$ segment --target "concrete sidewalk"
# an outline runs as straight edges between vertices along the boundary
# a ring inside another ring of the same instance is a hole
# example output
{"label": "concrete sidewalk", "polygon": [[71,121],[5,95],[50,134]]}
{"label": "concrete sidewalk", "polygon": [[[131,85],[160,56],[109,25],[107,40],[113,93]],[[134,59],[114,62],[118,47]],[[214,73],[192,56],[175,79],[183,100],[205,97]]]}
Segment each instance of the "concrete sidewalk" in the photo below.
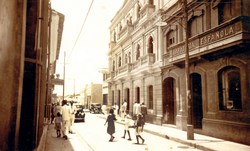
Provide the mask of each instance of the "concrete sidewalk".
{"label": "concrete sidewalk", "polygon": [[93,150],[84,139],[83,140],[82,135],[81,137],[77,131],[76,134],[69,134],[67,140],[63,138],[62,137],[62,136],[58,138],[56,132],[56,131],[54,128],[54,124],[49,124],[48,126],[46,142],[45,149],[45,151],[93,151]]}
{"label": "concrete sidewalk", "polygon": [[[250,151],[250,146],[237,143],[207,136],[194,133],[194,139],[196,140],[187,140],[187,136],[186,131],[184,131],[174,128],[165,126],[161,126],[152,124],[146,123],[144,129],[144,131],[155,135],[181,143],[203,150],[208,151]],[[100,118],[106,119],[107,115],[102,115],[100,114],[96,116]],[[120,117],[117,118],[119,119],[115,122],[124,125],[124,122],[122,122]],[[131,125],[133,121],[131,119]]]}

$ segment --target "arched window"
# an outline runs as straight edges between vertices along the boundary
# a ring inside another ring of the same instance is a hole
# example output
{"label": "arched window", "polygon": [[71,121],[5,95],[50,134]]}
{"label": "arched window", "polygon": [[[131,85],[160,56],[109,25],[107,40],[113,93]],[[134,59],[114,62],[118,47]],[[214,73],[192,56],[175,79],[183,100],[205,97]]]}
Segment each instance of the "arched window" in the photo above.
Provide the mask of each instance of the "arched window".
{"label": "arched window", "polygon": [[168,32],[167,37],[167,47],[172,46],[175,42],[176,44],[176,37],[175,39],[176,33],[174,30],[170,30],[172,31]]}
{"label": "arched window", "polygon": [[131,63],[131,52],[129,52],[128,59],[128,63]]}
{"label": "arched window", "polygon": [[114,32],[114,43],[116,40],[116,32]]}
{"label": "arched window", "polygon": [[219,24],[220,24],[226,21],[231,19],[231,18],[235,17],[237,13],[236,2],[235,0],[221,0],[220,5],[219,3],[218,8]]}
{"label": "arched window", "polygon": [[138,44],[136,52],[136,60],[138,60],[140,56],[140,45]]}
{"label": "arched window", "polygon": [[148,53],[153,53],[153,39],[150,35],[148,46]]}
{"label": "arched window", "polygon": [[242,109],[241,94],[241,86],[240,73],[240,69],[236,67],[232,66],[229,66],[222,69],[218,72],[218,85],[219,103],[219,109],[222,110],[240,110]]}
{"label": "arched window", "polygon": [[153,87],[151,84],[148,88],[148,109],[153,109]]}
{"label": "arched window", "polygon": [[119,61],[118,66],[121,67],[121,57],[119,55]]}
{"label": "arched window", "polygon": [[113,71],[115,71],[115,61],[113,61]]}
{"label": "arched window", "polygon": [[154,5],[154,0],[148,0],[147,3],[151,5]]}
{"label": "arched window", "polygon": [[125,64],[127,64],[128,57],[126,53],[125,56]]}

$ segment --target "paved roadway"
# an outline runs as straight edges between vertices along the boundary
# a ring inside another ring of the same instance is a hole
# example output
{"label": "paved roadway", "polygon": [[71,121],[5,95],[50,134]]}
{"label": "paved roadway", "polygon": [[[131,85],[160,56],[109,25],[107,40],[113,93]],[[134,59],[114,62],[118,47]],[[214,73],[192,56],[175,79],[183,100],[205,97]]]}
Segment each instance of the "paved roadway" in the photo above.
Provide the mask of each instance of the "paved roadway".
{"label": "paved roadway", "polygon": [[[144,144],[134,144],[136,143],[135,130],[131,128],[130,131],[132,141],[128,141],[128,136],[126,133],[126,139],[121,138],[122,135],[123,137],[124,131],[124,125],[119,124],[115,122],[115,127],[116,133],[114,134],[115,138],[113,142],[109,142],[110,136],[107,132],[107,123],[104,127],[105,120],[97,117],[98,114],[94,114],[86,113],[86,118],[84,124],[83,122],[79,122],[75,123],[75,128],[81,136],[86,143],[95,151],[130,151],[169,151],[173,150],[178,151],[198,151],[198,149],[179,143],[170,140],[157,136],[144,132],[140,135],[146,140]],[[141,139],[140,142],[141,143]]]}

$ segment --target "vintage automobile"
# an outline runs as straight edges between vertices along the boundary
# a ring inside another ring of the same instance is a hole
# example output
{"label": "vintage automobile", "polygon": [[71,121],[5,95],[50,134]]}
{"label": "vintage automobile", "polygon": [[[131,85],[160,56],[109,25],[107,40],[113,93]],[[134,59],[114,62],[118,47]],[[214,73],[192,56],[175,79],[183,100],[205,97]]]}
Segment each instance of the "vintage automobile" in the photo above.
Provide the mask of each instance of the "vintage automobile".
{"label": "vintage automobile", "polygon": [[85,122],[85,114],[83,108],[84,110],[84,105],[80,105],[79,104],[75,105],[77,110],[77,111],[75,115],[75,122],[78,121]]}
{"label": "vintage automobile", "polygon": [[91,103],[90,107],[89,111],[90,109],[90,113],[102,113],[102,111],[101,107],[102,107],[100,103]]}

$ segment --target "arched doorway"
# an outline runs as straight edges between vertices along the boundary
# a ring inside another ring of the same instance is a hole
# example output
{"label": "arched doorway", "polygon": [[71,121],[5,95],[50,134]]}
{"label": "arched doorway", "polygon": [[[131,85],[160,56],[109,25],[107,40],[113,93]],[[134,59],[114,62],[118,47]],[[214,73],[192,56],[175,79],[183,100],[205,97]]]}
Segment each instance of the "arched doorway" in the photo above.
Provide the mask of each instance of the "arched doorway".
{"label": "arched doorway", "polygon": [[[140,103],[140,87],[136,87],[136,91],[135,98],[136,96],[135,101],[135,102]],[[134,102],[133,101],[133,103],[134,103]]]}
{"label": "arched doorway", "polygon": [[153,53],[153,38],[150,36],[148,43],[149,47],[148,45],[148,53]]}
{"label": "arched doorway", "polygon": [[170,78],[166,78],[163,82],[163,100],[163,124],[171,124],[175,125],[176,123],[176,118],[175,120],[176,114],[175,96],[175,80],[173,78],[169,77]]}
{"label": "arched doorway", "polygon": [[121,103],[120,98],[120,90],[118,90],[118,98],[117,102],[118,108],[118,114],[119,116],[120,105],[120,101]]}
{"label": "arched doorway", "polygon": [[126,88],[125,91],[125,99],[127,103],[127,110],[126,108],[127,112],[128,113],[129,113],[130,103],[130,98],[129,100],[130,96],[130,94],[129,96],[130,92],[129,88]]}
{"label": "arched doorway", "polygon": [[191,94],[192,98],[191,99],[191,103],[193,107],[193,110],[191,107],[192,115],[192,120],[191,118],[194,128],[202,128],[203,111],[202,108],[202,92],[201,79],[201,75],[197,73],[193,73],[192,75],[191,73],[191,79],[190,77],[191,83],[190,81],[191,87]]}

